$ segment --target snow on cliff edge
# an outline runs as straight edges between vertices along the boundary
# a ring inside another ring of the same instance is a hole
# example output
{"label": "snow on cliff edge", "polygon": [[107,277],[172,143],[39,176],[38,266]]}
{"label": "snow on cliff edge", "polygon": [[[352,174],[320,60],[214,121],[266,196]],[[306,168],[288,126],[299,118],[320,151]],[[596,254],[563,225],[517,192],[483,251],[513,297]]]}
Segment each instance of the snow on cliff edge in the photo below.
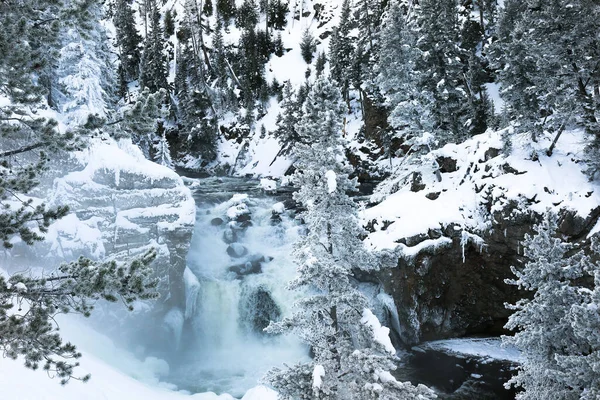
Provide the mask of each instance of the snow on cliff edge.
{"label": "snow on cliff edge", "polygon": [[[419,252],[399,241],[445,228],[451,225],[476,239],[476,234],[485,231],[502,209],[510,204],[517,205],[515,212],[531,212],[542,213],[548,210],[569,209],[585,219],[600,203],[600,192],[596,183],[590,181],[582,171],[587,167],[581,160],[586,139],[582,130],[566,131],[560,139],[553,155],[549,157],[544,151],[550,146],[550,137],[542,139],[537,143],[530,143],[525,136],[514,136],[512,152],[507,156],[502,153],[502,131],[484,133],[459,144],[449,144],[431,153],[418,166],[400,165],[394,176],[381,184],[371,199],[379,204],[362,212],[363,221],[372,225],[372,232],[365,241],[368,247],[376,249],[393,249],[399,246],[407,256]],[[435,239],[419,243],[421,248],[426,244],[437,245]]]}

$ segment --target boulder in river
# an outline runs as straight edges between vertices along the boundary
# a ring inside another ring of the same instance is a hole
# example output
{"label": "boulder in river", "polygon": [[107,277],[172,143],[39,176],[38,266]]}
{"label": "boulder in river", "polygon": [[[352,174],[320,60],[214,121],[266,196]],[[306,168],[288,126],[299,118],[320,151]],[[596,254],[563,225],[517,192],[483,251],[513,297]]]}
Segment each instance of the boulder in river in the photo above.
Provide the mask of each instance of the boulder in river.
{"label": "boulder in river", "polygon": [[229,267],[228,270],[232,272],[236,273],[238,278],[242,278],[244,276],[252,274],[257,274],[262,272],[262,263],[270,262],[273,258],[268,256],[260,255],[254,255],[249,258],[246,262],[234,265]]}
{"label": "boulder in river", "polygon": [[216,217],[211,220],[211,225],[215,226],[219,226],[223,224],[224,222],[222,218]]}
{"label": "boulder in river", "polygon": [[240,258],[246,255],[248,252],[247,248],[241,244],[237,243],[231,243],[227,248],[227,254],[233,258]]}
{"label": "boulder in river", "polygon": [[256,288],[252,288],[242,294],[242,299],[240,303],[240,316],[244,324],[252,331],[260,334],[264,334],[264,329],[269,325],[270,321],[275,321],[279,320],[281,316],[281,312],[280,308],[274,300],[267,288],[260,286]]}
{"label": "boulder in river", "polygon": [[227,228],[227,229],[223,231],[223,235],[222,236],[223,240],[226,244],[230,244],[236,242],[238,238],[237,239],[237,234],[233,229],[229,228]]}

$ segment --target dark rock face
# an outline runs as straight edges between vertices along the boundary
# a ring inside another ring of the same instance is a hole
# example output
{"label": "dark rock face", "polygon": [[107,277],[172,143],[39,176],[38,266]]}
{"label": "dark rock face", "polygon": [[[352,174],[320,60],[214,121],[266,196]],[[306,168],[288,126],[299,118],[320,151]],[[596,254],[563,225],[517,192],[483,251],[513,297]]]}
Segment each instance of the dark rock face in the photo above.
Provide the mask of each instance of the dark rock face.
{"label": "dark rock face", "polygon": [[[397,333],[404,343],[410,345],[421,341],[473,335],[497,335],[506,333],[503,327],[512,311],[505,309],[505,302],[514,303],[528,293],[519,292],[515,286],[505,284],[505,279],[513,277],[510,266],[521,267],[524,261],[522,244],[525,234],[534,234],[533,227],[541,217],[532,212],[519,212],[516,204],[512,204],[502,212],[493,214],[492,229],[480,235],[485,243],[482,247],[470,240],[463,246],[463,232],[458,226],[454,225],[402,240],[407,246],[413,246],[425,240],[445,237],[449,239],[447,244],[436,249],[426,248],[410,260],[399,259],[397,268],[381,270],[378,278],[387,293],[393,297],[399,313],[402,331]],[[570,211],[563,211],[559,225],[561,232],[572,240],[584,239],[600,217],[600,206],[586,218],[582,218]]]}
{"label": "dark rock face", "polygon": [[272,259],[272,257],[259,255],[254,255],[249,257],[249,258],[246,262],[234,265],[229,267],[228,270],[237,274],[237,278],[241,279],[246,275],[262,273],[262,263],[270,262]]}
{"label": "dark rock face", "polygon": [[211,221],[211,225],[215,226],[219,226],[223,224],[224,222],[225,221],[221,218],[217,217],[218,218],[213,218]]}
{"label": "dark rock face", "polygon": [[451,173],[457,171],[457,160],[450,157],[438,157],[436,160],[439,165],[439,169],[441,173]]}
{"label": "dark rock face", "polygon": [[279,307],[275,302],[266,288],[259,287],[249,293],[243,294],[244,299],[240,304],[241,309],[240,312],[241,317],[250,330],[256,333],[264,334],[263,330],[269,325],[270,321],[276,321],[280,319],[281,315],[281,311]]}
{"label": "dark rock face", "polygon": [[240,223],[243,222],[249,221],[251,220],[251,216],[249,213],[245,213],[245,214],[238,215],[235,220]]}

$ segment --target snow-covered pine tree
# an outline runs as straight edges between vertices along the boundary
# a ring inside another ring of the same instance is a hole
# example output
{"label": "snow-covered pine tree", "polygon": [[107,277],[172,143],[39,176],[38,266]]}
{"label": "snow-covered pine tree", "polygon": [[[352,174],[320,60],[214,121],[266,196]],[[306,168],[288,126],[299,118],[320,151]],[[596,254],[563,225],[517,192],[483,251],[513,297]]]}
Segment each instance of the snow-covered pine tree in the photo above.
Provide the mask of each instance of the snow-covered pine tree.
{"label": "snow-covered pine tree", "polygon": [[278,30],[282,30],[285,28],[287,21],[287,14],[289,10],[287,1],[276,0],[269,1],[267,18],[268,16],[268,25],[274,29]]}
{"label": "snow-covered pine tree", "polygon": [[532,130],[534,138],[545,130],[556,131],[563,125],[576,124],[583,126],[595,142],[600,136],[600,127],[598,123],[600,104],[600,69],[596,60],[600,57],[600,47],[595,36],[588,33],[600,30],[600,3],[588,0],[535,2],[521,2],[513,0],[506,2],[499,26],[498,52],[500,56],[499,78],[504,88],[503,93],[509,104],[512,119],[519,122],[522,131]]}
{"label": "snow-covered pine tree", "polygon": [[[505,341],[514,345],[521,350],[523,357],[518,373],[507,384],[525,389],[516,396],[520,400],[559,399],[565,400],[596,397],[582,397],[585,391],[589,394],[592,388],[596,394],[600,390],[597,372],[600,365],[598,361],[598,321],[600,317],[598,309],[597,286],[592,291],[583,284],[587,275],[597,280],[599,267],[595,265],[579,250],[559,237],[556,214],[548,212],[535,228],[537,235],[526,235],[524,243],[524,254],[528,261],[523,269],[511,268],[517,278],[506,282],[533,293],[533,298],[524,298],[508,308],[515,311],[509,318],[506,328],[517,331],[513,337],[504,337]],[[590,318],[584,321],[581,317]]]}
{"label": "snow-covered pine tree", "polygon": [[396,132],[392,135],[409,148],[408,153],[416,152],[428,142],[422,138],[431,137],[433,130],[433,120],[431,116],[431,110],[433,98],[432,93],[420,88],[419,83],[422,79],[422,73],[416,68],[416,64],[421,56],[421,51],[416,44],[417,39],[400,4],[396,2],[392,4],[385,18],[384,26],[380,34],[380,47],[381,51],[376,69],[378,73],[376,81],[380,91],[385,99],[385,104],[390,110],[388,121]]}
{"label": "snow-covered pine tree", "polygon": [[253,102],[261,91],[267,84],[264,74],[264,64],[267,59],[264,53],[264,49],[258,39],[262,36],[262,32],[258,31],[253,27],[243,30],[239,42],[238,49],[238,56],[236,62],[236,73],[240,80],[243,89],[242,94],[244,106],[248,108]]}
{"label": "snow-covered pine tree", "polygon": [[314,38],[309,28],[304,30],[300,44],[301,53],[304,60],[307,64],[311,64],[313,59],[314,53],[316,50],[316,43]]}
{"label": "snow-covered pine tree", "polygon": [[464,50],[460,48],[459,24],[458,15],[459,11],[457,0],[421,0],[415,10],[415,25],[418,36],[417,45],[421,51],[420,57],[416,64],[416,68],[421,73],[420,89],[433,94],[431,113],[437,138],[441,143],[450,141],[455,142],[465,138],[468,132],[468,120],[470,116],[465,106],[468,102],[468,89],[465,84],[461,59],[464,55]]}
{"label": "snow-covered pine tree", "polygon": [[225,27],[229,25],[231,20],[236,14],[236,9],[235,0],[216,0],[216,8],[219,16],[221,17]]}
{"label": "snow-covered pine tree", "polygon": [[358,290],[352,269],[374,270],[379,266],[365,250],[359,237],[364,232],[359,223],[357,205],[347,193],[356,190],[356,179],[349,179],[351,168],[345,158],[341,122],[346,111],[338,88],[324,77],[315,82],[305,101],[301,121],[296,127],[301,140],[294,149],[296,172],[292,178],[298,190],[293,197],[307,209],[302,215],[308,232],[295,245],[294,256],[298,264],[298,276],[290,284],[290,288],[304,291],[306,296],[297,303],[293,315],[269,326],[269,332],[293,331],[310,346],[315,355],[312,362],[283,369],[272,369],[264,379],[276,388],[283,399],[337,399],[341,400],[378,399],[398,400],[435,397],[429,389],[421,385],[417,387],[396,381],[388,371],[395,368],[394,359],[395,351],[389,340],[387,328],[383,328],[369,309],[368,299]]}
{"label": "snow-covered pine tree", "polygon": [[[176,112],[179,135],[180,146],[188,154],[201,157],[204,161],[214,159],[216,146],[217,130],[214,98],[223,112],[229,107],[226,76],[224,70],[216,70],[215,90],[211,89],[206,81],[208,77],[203,59],[197,46],[199,31],[203,28],[198,28],[195,35],[190,25],[195,23],[198,14],[195,14],[196,2],[189,2],[185,12],[188,17],[179,32],[179,45],[177,51],[177,65],[175,79],[175,95],[177,99],[177,108]],[[218,48],[219,52],[213,52],[214,66],[225,67],[224,49]],[[188,15],[188,8],[192,14]],[[216,34],[217,39],[221,36]],[[222,42],[217,44],[222,46]]]}
{"label": "snow-covered pine tree", "polygon": [[351,5],[349,0],[344,0],[342,6],[339,25],[334,28],[329,48],[329,56],[331,77],[337,81],[341,89],[343,98],[347,103],[349,102],[350,76],[349,66],[353,64],[354,46],[353,40],[350,36],[350,33],[353,28],[353,22],[351,18]]}
{"label": "snow-covered pine tree", "polygon": [[254,29],[258,22],[259,18],[259,10],[258,6],[254,0],[244,0],[243,2],[237,11],[236,16],[236,27],[243,29]]}
{"label": "snow-covered pine tree", "polygon": [[113,13],[113,21],[116,32],[116,43],[119,53],[119,57],[124,76],[125,82],[130,82],[139,78],[140,50],[142,39],[137,30],[135,22],[134,12],[131,6],[130,0],[116,0],[115,7]]}
{"label": "snow-covered pine tree", "polygon": [[[586,262],[584,269],[587,279],[590,284],[585,287],[580,287],[578,292],[581,297],[581,303],[572,305],[569,311],[569,320],[577,338],[585,344],[578,351],[566,356],[562,355],[557,355],[557,362],[564,372],[564,382],[569,386],[582,389],[578,398],[582,400],[594,400],[600,398],[600,277],[600,262]],[[591,248],[594,259],[600,256],[600,241],[597,236],[591,239]]]}
{"label": "snow-covered pine tree", "polygon": [[149,0],[148,4],[150,21],[150,28],[147,36],[144,41],[144,46],[140,66],[140,87],[147,88],[152,92],[156,92],[163,88],[168,90],[169,86],[167,80],[167,63],[165,55],[163,51],[164,47],[164,33],[160,23],[160,11],[156,0]]}
{"label": "snow-covered pine tree", "polygon": [[[87,381],[91,375],[79,376],[75,375],[81,355],[73,344],[63,342],[55,318],[57,314],[76,313],[89,316],[97,300],[104,300],[114,302],[121,300],[132,310],[133,301],[157,298],[158,294],[155,290],[159,280],[151,278],[153,271],[149,264],[156,258],[156,251],[151,251],[129,263],[105,262],[95,262],[82,257],[75,261],[62,265],[54,272],[42,278],[33,277],[25,274],[15,274],[8,278],[0,275],[0,349],[4,356],[15,360],[22,356],[26,368],[36,370],[41,367],[45,371],[59,378],[61,384],[66,384],[71,378]],[[0,224],[0,229],[11,228],[2,221]],[[2,220],[8,215],[4,210],[1,216]],[[19,304],[19,310],[14,310],[15,304]],[[21,309],[28,310],[21,314]]]}
{"label": "snow-covered pine tree", "polygon": [[[358,29],[359,33],[357,40],[356,49],[357,58],[360,62],[359,73],[354,79],[354,86],[359,89],[364,82],[371,82],[374,77],[373,71],[373,67],[380,53],[379,46],[379,33],[383,26],[382,21],[383,14],[386,3],[380,0],[357,0],[354,5],[355,11],[354,16],[355,24]],[[389,3],[390,7],[396,4],[397,0]],[[370,91],[377,88],[369,86]]]}
{"label": "snow-covered pine tree", "polygon": [[147,88],[139,95],[134,104],[126,107],[122,110],[122,119],[121,123],[115,126],[113,136],[118,138],[125,137],[131,138],[133,143],[139,146],[146,158],[150,159],[150,154],[157,130],[158,120],[165,117],[163,106],[164,100],[167,94],[166,90],[162,89],[152,94]]}
{"label": "snow-covered pine tree", "polygon": [[322,75],[325,70],[325,68],[327,61],[327,56],[325,52],[320,52],[318,56],[317,57],[315,68],[316,76],[318,77]]}
{"label": "snow-covered pine tree", "polygon": [[209,16],[209,17],[213,15],[214,7],[213,9],[213,4],[212,0],[204,0],[202,10],[204,15]]}
{"label": "snow-covered pine tree", "polygon": [[[25,1],[7,1],[0,3],[0,84],[0,94],[3,104],[0,108],[0,189],[0,201],[10,207],[0,210],[0,239],[6,249],[12,246],[11,239],[16,236],[28,244],[41,240],[51,222],[67,214],[68,209],[64,207],[49,209],[43,204],[34,206],[32,200],[19,201],[18,193],[28,193],[35,187],[49,160],[49,154],[62,149],[71,149],[74,145],[72,132],[61,134],[58,130],[56,121],[41,117],[36,111],[49,105],[51,88],[32,78],[32,69],[42,74],[50,74],[50,66],[45,63],[58,55],[60,25],[57,20],[60,11],[52,1]],[[52,20],[53,24],[39,24],[32,16]],[[46,42],[39,40],[45,38]]]}
{"label": "snow-covered pine tree", "polygon": [[160,138],[154,145],[154,161],[159,164],[167,167],[173,170],[173,166],[171,157],[169,144],[167,140],[164,131]]}
{"label": "snow-covered pine tree", "polygon": [[279,154],[286,155],[290,153],[299,139],[298,134],[296,130],[296,126],[299,120],[298,110],[301,106],[298,102],[290,81],[286,81],[283,90],[280,105],[282,109],[282,113],[278,115],[277,122],[277,127],[274,133],[278,140],[281,146]]}
{"label": "snow-covered pine tree", "polygon": [[212,38],[212,43],[211,62],[215,75],[215,84],[218,88],[225,89],[227,85],[228,76],[227,71],[228,66],[227,65],[224,42],[223,35],[223,28],[221,20],[218,18]]}
{"label": "snow-covered pine tree", "polygon": [[55,74],[57,80],[55,102],[57,107],[64,114],[66,123],[73,126],[85,124],[90,115],[100,118],[106,118],[113,107],[115,102],[113,91],[115,87],[116,78],[111,59],[110,50],[107,46],[108,41],[105,29],[101,23],[104,13],[102,2],[92,0],[83,2],[73,1],[64,4],[72,18],[64,22],[60,37],[62,44]]}
{"label": "snow-covered pine tree", "polygon": [[529,37],[527,33],[528,28],[522,19],[528,7],[526,2],[508,0],[500,16],[497,32],[499,39],[492,47],[493,60],[498,71],[498,78],[503,87],[502,97],[505,101],[505,111],[509,120],[517,122],[517,131],[524,132],[529,131],[535,142],[541,133],[541,110],[546,108],[538,93],[534,79],[537,67],[535,60],[530,54],[533,49],[529,42]]}

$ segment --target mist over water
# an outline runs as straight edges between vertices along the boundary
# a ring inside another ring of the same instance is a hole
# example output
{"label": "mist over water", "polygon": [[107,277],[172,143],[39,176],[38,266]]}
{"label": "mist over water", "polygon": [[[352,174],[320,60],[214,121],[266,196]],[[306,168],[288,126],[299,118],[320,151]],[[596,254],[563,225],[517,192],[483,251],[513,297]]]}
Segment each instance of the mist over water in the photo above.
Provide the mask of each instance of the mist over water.
{"label": "mist over water", "polygon": [[[250,388],[257,385],[260,378],[272,367],[308,359],[307,350],[296,338],[289,336],[270,336],[261,331],[270,319],[278,318],[289,313],[295,294],[285,289],[286,284],[295,276],[295,267],[290,255],[300,229],[291,211],[285,210],[278,219],[273,213],[273,205],[283,199],[262,194],[257,182],[230,178],[209,178],[201,181],[195,194],[197,205],[197,221],[188,257],[188,271],[186,277],[187,311],[178,354],[171,362],[171,372],[168,380],[180,388],[194,392],[213,391],[217,393],[226,392],[234,396],[241,396]],[[228,210],[236,205],[240,209],[248,208],[250,218],[240,222],[227,216]],[[245,200],[241,193],[249,195]]]}

